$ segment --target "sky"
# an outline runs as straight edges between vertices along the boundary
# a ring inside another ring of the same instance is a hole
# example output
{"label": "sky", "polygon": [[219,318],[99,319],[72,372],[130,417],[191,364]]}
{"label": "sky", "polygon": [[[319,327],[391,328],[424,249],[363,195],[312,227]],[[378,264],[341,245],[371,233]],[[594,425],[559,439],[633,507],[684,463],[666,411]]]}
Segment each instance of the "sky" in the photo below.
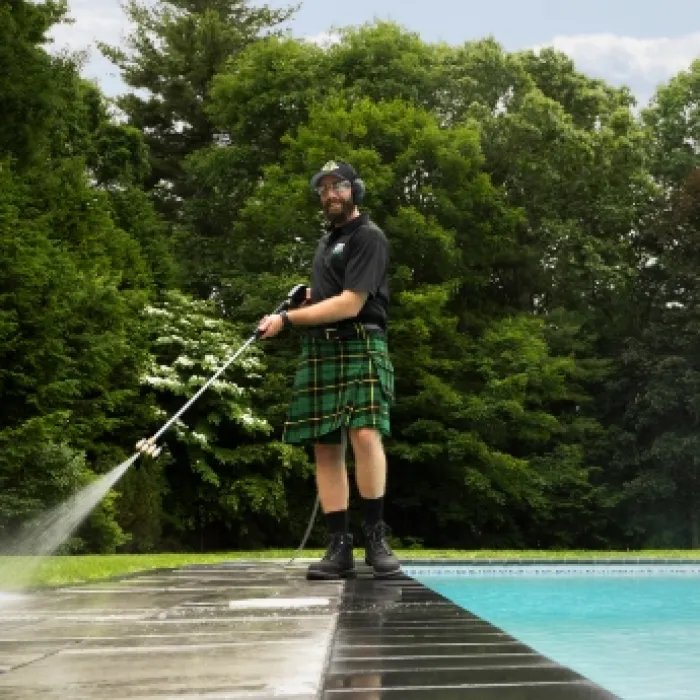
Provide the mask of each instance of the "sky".
{"label": "sky", "polygon": [[[508,51],[552,45],[571,56],[579,70],[591,76],[604,78],[612,85],[629,85],[642,105],[647,103],[657,86],[688,67],[694,58],[700,58],[700,4],[695,0],[478,0],[291,0],[267,0],[270,7],[302,5],[289,26],[295,36],[321,40],[336,27],[362,24],[377,19],[394,21],[430,42],[442,41],[455,45],[491,35]],[[115,67],[100,55],[93,43],[97,40],[119,45],[129,28],[119,0],[68,0],[73,24],[53,28],[54,49],[90,50],[90,57],[83,71],[85,76],[97,81],[107,95],[113,96],[125,90]]]}

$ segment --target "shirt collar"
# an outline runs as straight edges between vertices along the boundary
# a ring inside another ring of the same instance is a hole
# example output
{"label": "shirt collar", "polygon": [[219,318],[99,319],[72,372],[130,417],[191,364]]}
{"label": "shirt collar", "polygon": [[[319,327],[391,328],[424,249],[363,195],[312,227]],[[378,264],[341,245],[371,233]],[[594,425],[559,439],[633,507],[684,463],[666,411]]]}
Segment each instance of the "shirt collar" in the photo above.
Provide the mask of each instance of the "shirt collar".
{"label": "shirt collar", "polygon": [[342,235],[348,235],[354,232],[359,227],[368,223],[369,217],[367,213],[362,213],[359,215],[340,227],[333,227],[331,224],[330,231],[332,236],[336,237]]}

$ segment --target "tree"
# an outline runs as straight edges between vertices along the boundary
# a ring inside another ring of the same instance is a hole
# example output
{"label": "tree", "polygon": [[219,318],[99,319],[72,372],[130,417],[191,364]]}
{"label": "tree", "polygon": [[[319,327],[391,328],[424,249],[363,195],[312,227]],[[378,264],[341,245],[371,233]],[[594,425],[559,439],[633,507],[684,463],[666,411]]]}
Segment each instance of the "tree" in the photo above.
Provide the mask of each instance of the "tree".
{"label": "tree", "polygon": [[[51,505],[86,479],[84,457],[93,471],[103,471],[121,461],[123,453],[114,440],[124,426],[139,416],[132,403],[137,397],[136,384],[131,391],[126,388],[139,363],[139,333],[132,316],[143,300],[139,287],[120,290],[113,268],[119,261],[87,236],[78,235],[85,250],[84,258],[71,248],[70,237],[57,235],[63,223],[65,233],[81,230],[74,215],[82,209],[81,222],[94,235],[101,231],[115,249],[120,238],[105,216],[105,207],[85,188],[80,200],[80,185],[66,168],[56,168],[46,183],[38,174],[24,185],[16,181],[6,166],[0,174],[2,189],[0,196],[0,333],[2,337],[0,388],[3,398],[0,433],[5,443],[3,476],[5,493],[16,493],[15,505],[3,511],[8,524],[16,523]],[[80,204],[91,202],[95,216],[86,217]],[[31,438],[37,440],[29,450],[21,442]]]}
{"label": "tree", "polygon": [[697,100],[700,63],[695,63],[658,90],[648,109],[643,111],[645,165],[651,182],[639,207],[639,223],[630,239],[636,270],[634,283],[620,295],[618,322],[621,349],[615,375],[609,381],[605,404],[613,428],[606,448],[611,474],[620,499],[617,519],[624,524],[619,535],[633,546],[700,546],[700,525],[698,521],[698,472],[695,456],[697,361],[696,363],[698,234],[700,193],[697,148],[699,134]]}
{"label": "tree", "polygon": [[650,151],[650,169],[663,188],[682,188],[687,177],[698,168],[698,157],[700,153],[700,108],[698,107],[700,95],[700,58],[692,63],[688,70],[682,71],[665,85],[660,87],[642,116],[651,136]]}
{"label": "tree", "polygon": [[184,164],[185,172],[198,195],[183,203],[182,214],[187,227],[191,250],[187,286],[205,298],[216,288],[226,313],[234,314],[241,300],[240,290],[231,280],[244,273],[235,254],[238,242],[234,238],[235,226],[246,200],[254,195],[265,168],[278,162],[285,150],[284,136],[307,120],[309,107],[324,96],[336,81],[329,70],[325,53],[316,45],[273,36],[251,44],[228,62],[212,81],[211,100],[206,109],[219,133],[226,135],[223,143],[215,143],[188,156]]}
{"label": "tree", "polygon": [[265,33],[272,30],[291,16],[291,11],[252,7],[247,0],[161,0],[152,6],[143,5],[134,0],[130,0],[126,8],[128,19],[136,26],[128,39],[128,51],[102,44],[100,50],[122,70],[122,78],[131,89],[148,91],[145,98],[133,91],[118,99],[117,103],[128,117],[130,124],[145,134],[152,166],[146,185],[147,190],[155,190],[162,210],[167,212],[171,221],[176,219],[182,199],[196,196],[183,173],[183,163],[187,156],[216,142],[218,136],[206,111],[212,79],[228,61]]}
{"label": "tree", "polygon": [[[51,57],[42,47],[48,27],[63,16],[64,5],[17,2],[3,8],[3,29],[12,28],[10,39],[0,49],[3,76],[17,76],[21,66],[25,79],[0,83],[0,98],[7,94],[0,173],[0,389],[3,399],[0,417],[0,438],[5,446],[1,477],[10,501],[2,524],[11,526],[55,502],[76,486],[117,465],[124,457],[123,440],[148,410],[139,400],[137,379],[147,346],[136,316],[151,291],[151,274],[132,235],[115,224],[109,193],[99,186],[99,179],[120,185],[117,173],[130,161],[137,162],[139,135],[114,128],[110,135],[124,134],[131,146],[125,159],[114,139],[99,138],[110,130],[96,91],[79,78],[77,67],[70,56]],[[122,537],[115,526],[111,504],[107,499],[85,528],[91,533],[83,546],[113,549]],[[36,110],[29,119],[24,111],[23,92]],[[31,438],[39,441],[30,447],[11,441]]]}
{"label": "tree", "polygon": [[535,89],[523,96],[519,103],[495,115],[483,115],[484,149],[488,169],[495,184],[503,187],[510,205],[517,207],[524,213],[519,235],[522,248],[516,263],[500,270],[506,299],[516,307],[540,314],[560,307],[585,314],[593,320],[604,316],[618,290],[628,285],[635,272],[630,237],[638,222],[639,204],[648,192],[648,176],[644,168],[644,137],[629,110],[621,109],[602,116],[596,129],[579,128],[562,106]]}
{"label": "tree", "polygon": [[614,389],[626,398],[616,445],[624,507],[632,538],[659,546],[700,546],[700,464],[697,458],[698,390],[700,379],[698,332],[700,325],[698,292],[700,256],[700,170],[694,170],[681,188],[675,189],[663,198],[664,204],[641,232],[640,243],[646,255],[635,290],[634,300],[638,308],[636,332],[627,341],[621,359],[621,371]]}
{"label": "tree", "polygon": [[66,13],[66,1],[48,1],[40,4],[21,1],[1,4],[0,9],[0,93],[3,104],[3,118],[0,124],[0,153],[4,159],[9,156],[21,166],[28,166],[41,156],[55,134],[52,127],[60,126],[60,111],[66,105],[55,97],[71,74],[65,70],[66,66],[63,57],[50,61],[43,46],[48,41],[46,34],[50,27],[62,20]]}

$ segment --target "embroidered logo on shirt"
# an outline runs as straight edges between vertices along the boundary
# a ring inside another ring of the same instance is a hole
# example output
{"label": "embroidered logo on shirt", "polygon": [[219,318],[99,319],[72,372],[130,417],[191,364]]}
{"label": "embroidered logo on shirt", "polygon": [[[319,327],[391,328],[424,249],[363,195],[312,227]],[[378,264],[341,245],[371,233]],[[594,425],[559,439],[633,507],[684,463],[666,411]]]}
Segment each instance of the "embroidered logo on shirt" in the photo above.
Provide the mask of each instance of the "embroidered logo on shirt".
{"label": "embroidered logo on shirt", "polygon": [[335,245],[335,246],[332,251],[332,254],[335,255],[342,253],[343,250],[346,243],[340,242]]}

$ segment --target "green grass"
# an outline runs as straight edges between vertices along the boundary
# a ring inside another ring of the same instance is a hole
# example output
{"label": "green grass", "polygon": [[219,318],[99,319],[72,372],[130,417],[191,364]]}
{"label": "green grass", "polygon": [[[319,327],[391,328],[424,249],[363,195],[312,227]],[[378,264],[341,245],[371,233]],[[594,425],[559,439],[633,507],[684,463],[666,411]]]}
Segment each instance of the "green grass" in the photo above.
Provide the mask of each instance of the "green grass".
{"label": "green grass", "polygon": [[[294,554],[294,550],[245,551],[198,554],[170,554],[66,556],[37,559],[28,557],[0,557],[0,591],[24,587],[37,587],[54,586],[108,579],[116,576],[157,569],[167,569],[194,564],[209,564],[235,560],[268,559],[289,560]],[[395,551],[401,559],[420,559],[431,560],[440,559],[477,561],[487,559],[527,559],[540,558],[563,559],[589,559],[630,558],[674,559],[685,558],[700,559],[700,550],[595,551],[477,550],[430,550],[411,549]],[[302,558],[317,557],[322,554],[322,550],[303,550]]]}

